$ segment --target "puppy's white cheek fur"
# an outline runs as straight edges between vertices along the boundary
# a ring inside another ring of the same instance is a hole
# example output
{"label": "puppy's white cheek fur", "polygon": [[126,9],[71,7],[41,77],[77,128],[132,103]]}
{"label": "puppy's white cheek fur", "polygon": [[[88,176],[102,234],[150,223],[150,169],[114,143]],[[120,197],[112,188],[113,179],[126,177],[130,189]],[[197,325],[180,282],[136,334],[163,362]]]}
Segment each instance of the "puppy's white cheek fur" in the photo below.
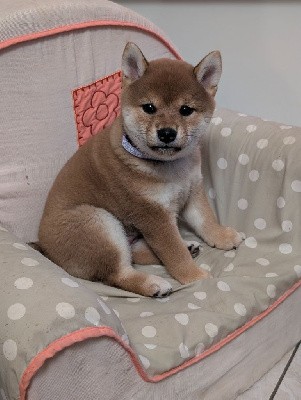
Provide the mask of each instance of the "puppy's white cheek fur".
{"label": "puppy's white cheek fur", "polygon": [[129,107],[123,110],[122,113],[124,123],[124,127],[130,139],[135,146],[139,148],[140,151],[146,152],[148,148],[146,134],[144,126],[139,119],[138,115]]}
{"label": "puppy's white cheek fur", "polygon": [[140,129],[139,124],[137,124],[137,118],[131,107],[126,107],[122,109],[122,115],[125,127],[127,131],[128,132],[132,134],[136,134],[138,133]]}

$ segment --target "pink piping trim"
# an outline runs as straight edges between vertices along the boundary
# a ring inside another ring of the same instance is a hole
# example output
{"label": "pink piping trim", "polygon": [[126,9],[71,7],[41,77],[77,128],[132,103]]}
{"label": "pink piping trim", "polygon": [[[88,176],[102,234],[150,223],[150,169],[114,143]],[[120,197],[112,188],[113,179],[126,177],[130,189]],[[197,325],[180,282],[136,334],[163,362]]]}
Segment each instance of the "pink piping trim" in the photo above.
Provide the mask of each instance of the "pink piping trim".
{"label": "pink piping trim", "polygon": [[27,390],[33,377],[43,365],[47,359],[54,357],[60,351],[76,343],[92,338],[97,338],[106,336],[116,340],[128,353],[137,371],[144,381],[155,383],[160,381],[196,363],[217,351],[260,321],[269,314],[301,286],[301,280],[299,280],[266,310],[230,334],[225,338],[201,354],[185,362],[179,366],[159,375],[153,377],[149,377],[141,366],[134,351],[121,339],[111,327],[88,327],[71,333],[60,338],[53,342],[46,348],[34,357],[24,372],[19,385],[20,395],[20,400],[26,400]]}
{"label": "pink piping trim", "polygon": [[58,27],[38,32],[27,34],[9,39],[0,42],[0,50],[16,44],[45,37],[54,35],[60,33],[81,29],[92,27],[107,26],[117,26],[128,27],[137,29],[142,30],[150,34],[160,40],[173,54],[176,58],[181,59],[181,57],[179,54],[167,40],[158,33],[142,25],[136,24],[131,22],[127,22],[115,20],[98,20],[94,21],[90,21],[72,24]]}

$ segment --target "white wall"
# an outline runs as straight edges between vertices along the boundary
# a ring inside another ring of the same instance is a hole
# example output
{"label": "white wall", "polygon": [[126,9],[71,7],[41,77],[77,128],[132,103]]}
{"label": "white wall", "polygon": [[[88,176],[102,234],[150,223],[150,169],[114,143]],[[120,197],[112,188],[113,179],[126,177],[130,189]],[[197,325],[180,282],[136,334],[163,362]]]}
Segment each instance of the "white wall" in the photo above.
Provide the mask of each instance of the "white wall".
{"label": "white wall", "polygon": [[260,1],[192,0],[160,1],[136,0],[129,1],[123,0],[115,1],[136,11],[156,24],[164,30],[186,60],[191,63],[195,64],[206,54],[212,50],[220,49],[223,57],[223,74],[217,97],[218,105],[231,109],[284,123],[297,125],[301,126],[301,1]]}

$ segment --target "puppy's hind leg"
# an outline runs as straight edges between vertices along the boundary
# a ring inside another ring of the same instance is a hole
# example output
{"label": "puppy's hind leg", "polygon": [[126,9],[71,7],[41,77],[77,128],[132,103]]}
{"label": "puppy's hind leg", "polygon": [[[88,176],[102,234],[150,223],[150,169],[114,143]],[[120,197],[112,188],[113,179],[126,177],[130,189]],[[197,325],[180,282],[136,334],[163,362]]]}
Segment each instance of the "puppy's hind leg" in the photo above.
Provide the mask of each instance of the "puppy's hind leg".
{"label": "puppy's hind leg", "polygon": [[118,219],[105,210],[88,205],[82,205],[51,216],[51,220],[46,217],[43,219],[40,227],[39,238],[40,245],[47,256],[73,276],[94,281],[99,280],[110,285],[116,286],[125,290],[146,296],[165,296],[171,292],[171,285],[162,278],[136,271],[131,264],[131,249],[123,226]]}
{"label": "puppy's hind leg", "polygon": [[[110,285],[118,287],[124,290],[136,293],[144,296],[157,297],[163,297],[167,296],[171,293],[172,288],[169,282],[159,276],[147,274],[146,273],[137,271],[132,267],[131,262],[132,255],[130,246],[126,234],[122,225],[114,216],[108,213],[110,218],[107,222],[106,230],[111,242],[119,256],[119,263],[110,272],[104,280],[104,282]],[[145,243],[145,250],[143,254],[149,257],[148,261],[158,263],[159,261]],[[142,260],[140,257],[140,261],[146,261],[146,259]],[[137,262],[139,258],[136,258],[135,262]]]}
{"label": "puppy's hind leg", "polygon": [[107,243],[106,252],[109,251],[118,256],[115,265],[107,266],[106,275],[102,278],[103,282],[113,286],[115,286],[127,291],[136,293],[145,296],[163,297],[169,295],[172,290],[172,288],[168,281],[158,276],[152,275],[137,271],[132,267],[131,262],[132,255],[130,246],[123,226],[118,219],[108,212],[102,209],[97,209],[102,230],[105,234]]}
{"label": "puppy's hind leg", "polygon": [[[137,271],[132,266],[132,254],[126,233],[122,224],[119,220],[110,213],[103,209],[91,207],[92,218],[91,219],[94,223],[94,232],[88,232],[85,234],[95,235],[98,247],[98,251],[93,252],[94,264],[100,265],[100,278],[103,282],[120,288],[124,290],[146,296],[163,297],[171,293],[172,288],[168,281],[158,276],[152,275]],[[85,208],[90,206],[81,206]]]}

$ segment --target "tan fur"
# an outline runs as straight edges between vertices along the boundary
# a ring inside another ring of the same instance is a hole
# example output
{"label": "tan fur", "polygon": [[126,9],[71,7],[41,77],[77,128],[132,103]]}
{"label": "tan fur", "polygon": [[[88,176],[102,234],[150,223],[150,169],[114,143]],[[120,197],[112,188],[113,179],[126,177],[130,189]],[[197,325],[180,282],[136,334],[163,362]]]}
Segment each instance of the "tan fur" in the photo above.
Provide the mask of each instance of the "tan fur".
{"label": "tan fur", "polygon": [[[171,292],[171,285],[162,278],[135,271],[131,262],[148,264],[161,261],[171,276],[183,284],[207,277],[208,273],[197,266],[179,232],[177,225],[178,216],[184,219],[209,245],[224,249],[237,247],[243,238],[233,229],[219,226],[204,193],[200,171],[201,161],[199,141],[207,126],[215,106],[213,99],[221,71],[219,52],[211,53],[195,68],[185,62],[172,60],[158,60],[148,63],[135,44],[128,44],[123,55],[123,71],[122,114],[111,126],[92,138],[74,154],[58,175],[49,194],[39,229],[39,245],[45,254],[72,275],[89,280],[96,280],[147,296],[164,296]],[[129,154],[121,145],[122,137],[124,131],[139,150],[157,159],[157,161],[142,159]],[[168,127],[177,131],[177,137],[167,150],[153,147],[162,144],[158,138],[157,130]],[[147,114],[141,107],[145,102],[155,104],[157,111],[152,115]],[[182,105],[188,105],[195,110],[190,116],[183,116],[178,112]],[[129,237],[141,237],[131,245]]]}

